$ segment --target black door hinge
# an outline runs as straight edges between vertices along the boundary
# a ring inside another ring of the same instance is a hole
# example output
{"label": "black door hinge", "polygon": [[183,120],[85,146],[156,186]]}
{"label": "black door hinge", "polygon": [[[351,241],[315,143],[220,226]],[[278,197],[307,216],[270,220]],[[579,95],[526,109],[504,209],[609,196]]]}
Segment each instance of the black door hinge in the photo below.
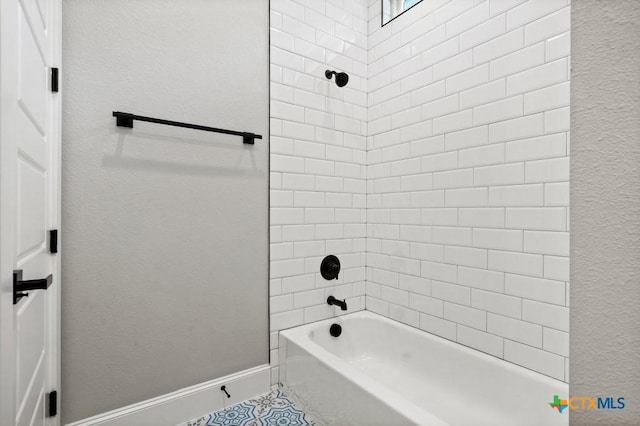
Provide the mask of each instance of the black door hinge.
{"label": "black door hinge", "polygon": [[58,230],[54,229],[49,231],[49,249],[50,253],[57,253],[58,251]]}
{"label": "black door hinge", "polygon": [[48,411],[48,415],[49,417],[53,417],[57,415],[57,403],[58,405],[57,396],[57,391],[53,391],[48,394],[49,404]]}
{"label": "black door hinge", "polygon": [[59,90],[59,69],[55,67],[51,68],[51,91],[54,92],[58,92]]}

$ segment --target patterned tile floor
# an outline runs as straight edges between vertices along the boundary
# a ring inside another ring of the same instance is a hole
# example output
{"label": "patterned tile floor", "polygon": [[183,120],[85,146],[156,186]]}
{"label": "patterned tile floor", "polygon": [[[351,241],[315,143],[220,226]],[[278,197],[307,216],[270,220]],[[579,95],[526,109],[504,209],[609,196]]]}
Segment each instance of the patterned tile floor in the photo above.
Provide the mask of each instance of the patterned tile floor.
{"label": "patterned tile floor", "polygon": [[234,405],[180,425],[178,426],[312,426],[316,423],[305,413],[296,407],[294,402],[279,388],[269,393]]}

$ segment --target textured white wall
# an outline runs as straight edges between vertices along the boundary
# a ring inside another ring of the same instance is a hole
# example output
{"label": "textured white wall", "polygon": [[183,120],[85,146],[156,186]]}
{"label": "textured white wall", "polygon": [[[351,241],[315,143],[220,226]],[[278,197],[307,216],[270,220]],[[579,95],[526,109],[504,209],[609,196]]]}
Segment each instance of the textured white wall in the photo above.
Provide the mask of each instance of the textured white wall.
{"label": "textured white wall", "polygon": [[635,0],[606,1],[581,0],[572,2],[572,53],[571,130],[574,141],[571,148],[571,361],[571,396],[604,396],[625,397],[626,408],[622,410],[571,411],[571,423],[578,425],[638,424],[640,417],[640,254],[640,57],[638,46],[640,39],[640,3]]}
{"label": "textured white wall", "polygon": [[425,0],[381,29],[379,1],[369,0],[367,255],[366,308],[561,380],[568,380],[569,314],[568,284],[569,276],[568,190],[569,170],[569,46],[570,10],[567,0]]}
{"label": "textured white wall", "polygon": [[[268,135],[268,4],[262,0],[224,1],[117,0],[88,1],[64,0],[63,109],[63,162],[62,415],[65,423],[110,410],[268,362],[267,289]],[[113,110],[264,134],[253,146],[243,146],[242,138],[137,122],[133,130],[116,129]]]}
{"label": "textured white wall", "polygon": [[[271,362],[273,366],[273,381],[277,381],[278,345],[277,335],[279,330],[331,317],[342,313],[338,308],[326,305],[328,295],[347,300],[348,313],[364,309],[365,247],[367,96],[367,33],[365,0],[271,0],[271,77],[270,232],[270,296]],[[328,254],[338,255],[342,265],[342,271],[337,281],[326,281],[319,273],[321,261]],[[347,86],[339,88],[324,75],[326,69],[347,72],[351,78]]]}

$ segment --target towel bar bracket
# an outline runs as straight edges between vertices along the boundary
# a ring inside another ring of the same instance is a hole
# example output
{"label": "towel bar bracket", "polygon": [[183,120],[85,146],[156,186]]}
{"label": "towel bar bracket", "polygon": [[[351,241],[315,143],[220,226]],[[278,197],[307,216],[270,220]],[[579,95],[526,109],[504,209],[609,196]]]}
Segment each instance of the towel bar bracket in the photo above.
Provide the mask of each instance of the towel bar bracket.
{"label": "towel bar bracket", "polygon": [[134,128],[133,127],[133,118],[130,117],[118,116],[116,118],[116,123],[118,127]]}

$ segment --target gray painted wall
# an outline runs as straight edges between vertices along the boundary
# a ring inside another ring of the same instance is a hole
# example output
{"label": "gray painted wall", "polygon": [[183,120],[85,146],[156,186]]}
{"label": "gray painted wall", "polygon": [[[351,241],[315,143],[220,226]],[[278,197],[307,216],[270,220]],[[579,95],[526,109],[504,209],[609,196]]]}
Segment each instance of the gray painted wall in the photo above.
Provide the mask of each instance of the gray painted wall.
{"label": "gray painted wall", "polygon": [[571,396],[625,396],[626,408],[622,410],[579,410],[570,412],[571,424],[637,424],[640,417],[640,107],[640,57],[638,46],[640,39],[640,3],[636,0],[619,0],[613,1],[582,0],[572,2],[571,144],[571,234],[570,386]]}
{"label": "gray painted wall", "polygon": [[[62,399],[63,422],[70,422],[268,362],[268,2],[260,0],[226,1],[195,0],[182,2],[167,0],[64,0],[63,5],[63,202]],[[242,138],[136,122],[134,130],[117,129],[111,112],[115,110],[264,134],[255,146],[242,145]]]}

